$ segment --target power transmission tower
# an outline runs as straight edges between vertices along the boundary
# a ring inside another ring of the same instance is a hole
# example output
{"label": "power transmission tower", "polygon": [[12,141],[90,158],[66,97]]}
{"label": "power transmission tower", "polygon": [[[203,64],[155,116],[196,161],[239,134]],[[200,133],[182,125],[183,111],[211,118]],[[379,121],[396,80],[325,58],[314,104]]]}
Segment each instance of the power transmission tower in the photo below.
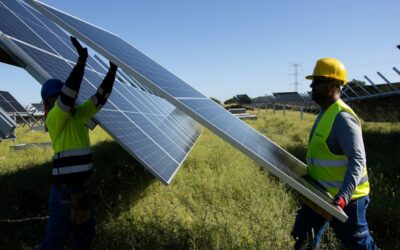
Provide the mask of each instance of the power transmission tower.
{"label": "power transmission tower", "polygon": [[290,76],[294,76],[294,82],[292,83],[294,86],[294,91],[297,92],[298,92],[298,85],[299,85],[298,81],[299,71],[300,64],[296,63],[291,63],[291,65],[289,66],[293,67],[294,73],[291,73]]}

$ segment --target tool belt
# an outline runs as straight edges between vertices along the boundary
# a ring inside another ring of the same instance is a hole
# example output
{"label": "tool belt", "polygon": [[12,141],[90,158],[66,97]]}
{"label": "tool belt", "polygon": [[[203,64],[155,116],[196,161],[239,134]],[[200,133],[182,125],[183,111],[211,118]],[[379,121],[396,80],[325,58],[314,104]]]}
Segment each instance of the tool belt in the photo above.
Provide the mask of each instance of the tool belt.
{"label": "tool belt", "polygon": [[90,220],[92,216],[92,203],[88,188],[89,184],[89,181],[82,182],[78,184],[79,183],[70,184],[72,183],[65,183],[58,181],[60,180],[55,180],[54,185],[58,191],[67,194],[70,198],[70,224],[75,225],[80,225]]}
{"label": "tool belt", "polygon": [[71,202],[70,217],[70,223],[74,225],[80,225],[90,220],[92,216],[91,202],[90,197],[87,190],[85,188],[85,190],[81,192],[71,193],[71,198],[72,204]]}

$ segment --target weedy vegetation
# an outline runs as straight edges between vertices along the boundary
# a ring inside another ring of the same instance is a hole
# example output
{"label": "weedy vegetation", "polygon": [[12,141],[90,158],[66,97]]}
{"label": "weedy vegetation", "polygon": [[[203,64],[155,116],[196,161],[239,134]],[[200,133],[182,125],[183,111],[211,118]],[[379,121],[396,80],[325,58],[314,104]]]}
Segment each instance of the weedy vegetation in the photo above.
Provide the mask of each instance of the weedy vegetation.
{"label": "weedy vegetation", "polygon": [[[293,243],[290,234],[299,204],[298,194],[236,149],[205,129],[189,156],[170,185],[166,186],[158,181],[104,132],[98,127],[91,133],[95,170],[92,180],[97,234],[93,245],[93,249],[290,249]],[[29,131],[25,126],[17,129],[17,141],[0,141],[0,249],[34,249],[43,238],[48,214],[48,194],[51,183],[51,147],[33,147],[22,150],[14,150],[9,147],[15,144],[51,141],[46,133]],[[372,202],[368,212],[368,218],[374,238],[382,249],[400,249],[400,153],[400,127],[398,123],[364,123],[364,137],[367,154],[369,175],[372,186],[371,198]],[[262,110],[257,112],[259,119],[246,122],[304,162],[310,129],[316,115],[305,114],[302,121],[298,112],[275,112]],[[332,232],[328,230],[319,249],[337,249],[341,246]]]}

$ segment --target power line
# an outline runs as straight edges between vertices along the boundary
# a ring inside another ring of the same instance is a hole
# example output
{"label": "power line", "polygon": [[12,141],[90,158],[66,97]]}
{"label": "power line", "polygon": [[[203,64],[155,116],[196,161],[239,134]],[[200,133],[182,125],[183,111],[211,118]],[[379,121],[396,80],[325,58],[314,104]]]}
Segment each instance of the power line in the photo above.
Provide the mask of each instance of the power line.
{"label": "power line", "polygon": [[297,92],[298,92],[298,85],[299,85],[298,81],[299,71],[300,64],[296,63],[291,63],[291,65],[289,66],[293,67],[294,73],[289,74],[289,76],[293,75],[294,77],[294,82],[292,83],[294,86],[294,91]]}

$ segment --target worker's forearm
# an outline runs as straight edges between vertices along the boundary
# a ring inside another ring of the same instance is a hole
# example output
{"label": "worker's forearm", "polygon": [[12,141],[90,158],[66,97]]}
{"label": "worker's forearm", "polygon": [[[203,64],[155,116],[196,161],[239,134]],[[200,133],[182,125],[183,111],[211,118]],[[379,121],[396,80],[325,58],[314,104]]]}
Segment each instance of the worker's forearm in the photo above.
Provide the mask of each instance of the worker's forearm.
{"label": "worker's forearm", "polygon": [[347,205],[351,200],[352,195],[356,187],[360,181],[362,177],[364,168],[364,160],[362,159],[357,159],[351,158],[350,160],[349,158],[348,168],[345,174],[345,177],[341,188],[337,196],[341,196],[345,198],[346,202]]}
{"label": "worker's forearm", "polygon": [[64,85],[61,91],[58,101],[59,106],[65,111],[69,111],[74,107],[76,99],[78,95],[81,84],[84,74],[85,66],[85,62],[80,60],[78,60],[78,62],[75,66],[71,72]]}
{"label": "worker's forearm", "polygon": [[338,127],[337,139],[341,149],[346,156],[348,160],[348,167],[345,174],[342,186],[337,196],[344,196],[347,205],[350,201],[353,193],[356,187],[362,179],[363,172],[366,165],[366,159],[362,135],[360,125],[357,120],[348,114],[344,113],[339,117],[338,121],[342,120]]}
{"label": "worker's forearm", "polygon": [[110,69],[107,74],[103,81],[97,90],[96,94],[92,97],[92,99],[96,107],[99,109],[107,102],[108,98],[111,94],[115,79],[116,74],[116,70]]}

